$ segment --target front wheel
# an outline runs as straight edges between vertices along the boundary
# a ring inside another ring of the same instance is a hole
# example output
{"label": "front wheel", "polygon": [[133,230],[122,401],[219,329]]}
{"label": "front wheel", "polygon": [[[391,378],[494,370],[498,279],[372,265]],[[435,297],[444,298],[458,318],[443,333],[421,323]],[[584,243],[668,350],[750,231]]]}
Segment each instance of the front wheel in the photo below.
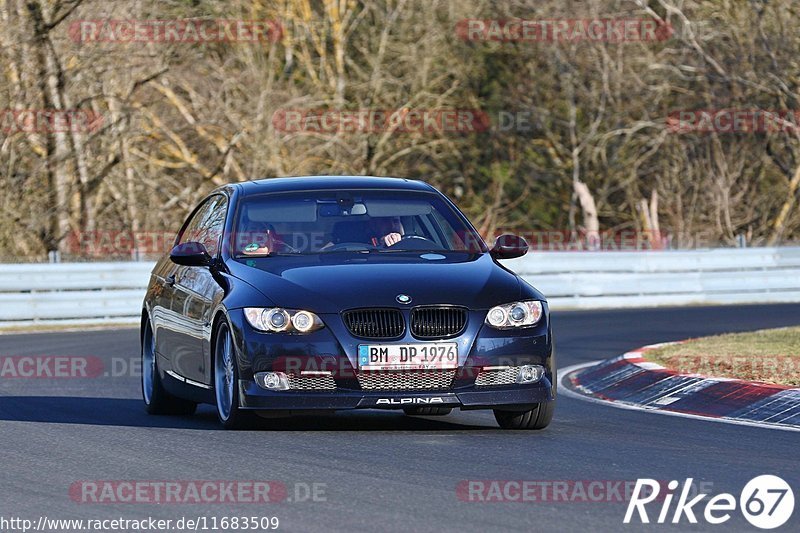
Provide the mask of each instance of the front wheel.
{"label": "front wheel", "polygon": [[217,413],[220,422],[225,429],[242,429],[248,427],[252,422],[254,418],[250,412],[240,410],[238,388],[239,375],[235,348],[231,332],[227,322],[220,323],[215,339],[214,352],[214,383]]}
{"label": "front wheel", "polygon": [[494,410],[494,415],[498,424],[504,429],[531,429],[538,430],[546,428],[550,423],[552,419],[555,407],[555,400],[547,402],[539,403],[536,408],[526,411],[512,411]]}

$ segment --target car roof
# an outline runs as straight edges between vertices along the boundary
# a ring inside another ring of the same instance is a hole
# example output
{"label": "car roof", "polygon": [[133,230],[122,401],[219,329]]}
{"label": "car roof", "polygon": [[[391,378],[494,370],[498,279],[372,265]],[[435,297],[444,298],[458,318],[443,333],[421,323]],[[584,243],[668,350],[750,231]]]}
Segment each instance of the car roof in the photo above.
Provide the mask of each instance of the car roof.
{"label": "car roof", "polygon": [[349,189],[380,189],[423,191],[430,192],[436,190],[423,181],[402,178],[363,176],[324,176],[306,176],[271,178],[244,182],[236,184],[244,196],[274,192],[284,192],[314,190]]}

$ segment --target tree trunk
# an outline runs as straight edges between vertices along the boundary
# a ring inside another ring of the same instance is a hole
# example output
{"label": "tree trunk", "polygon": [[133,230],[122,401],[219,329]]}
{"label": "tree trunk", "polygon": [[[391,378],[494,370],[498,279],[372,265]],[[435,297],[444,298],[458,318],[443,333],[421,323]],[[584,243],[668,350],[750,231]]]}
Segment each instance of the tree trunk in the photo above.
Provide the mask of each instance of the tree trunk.
{"label": "tree trunk", "polygon": [[773,246],[779,244],[784,232],[788,216],[795,203],[795,196],[797,191],[800,186],[800,164],[796,169],[794,174],[790,181],[786,199],[783,204],[779,213],[774,222],[772,231],[767,244]]}
{"label": "tree trunk", "polygon": [[586,241],[588,249],[598,249],[600,245],[599,238],[599,222],[595,200],[588,187],[585,183],[579,180],[573,180],[574,193],[580,205],[583,215],[583,224],[586,234]]}
{"label": "tree trunk", "polygon": [[[49,182],[54,192],[51,229],[47,245],[50,250],[65,251],[66,237],[70,230],[70,218],[69,195],[72,181],[68,169],[69,146],[67,134],[61,131],[46,132],[47,142],[46,165]],[[57,74],[54,69],[47,43],[47,29],[43,16],[41,4],[33,1],[26,3],[33,30],[33,45],[38,71],[38,85],[44,110],[63,110]]]}

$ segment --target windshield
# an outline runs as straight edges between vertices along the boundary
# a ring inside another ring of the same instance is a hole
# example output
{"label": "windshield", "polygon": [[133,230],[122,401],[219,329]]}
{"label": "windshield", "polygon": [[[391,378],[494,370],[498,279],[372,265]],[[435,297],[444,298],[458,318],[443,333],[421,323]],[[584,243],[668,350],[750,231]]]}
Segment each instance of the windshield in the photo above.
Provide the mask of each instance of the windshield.
{"label": "windshield", "polygon": [[232,237],[233,255],[237,258],[274,255],[317,254],[344,252],[381,253],[411,251],[450,252],[454,251],[476,253],[485,251],[485,246],[479,235],[437,194],[420,192],[371,190],[367,191],[308,191],[300,193],[270,194],[245,198],[240,204]]}

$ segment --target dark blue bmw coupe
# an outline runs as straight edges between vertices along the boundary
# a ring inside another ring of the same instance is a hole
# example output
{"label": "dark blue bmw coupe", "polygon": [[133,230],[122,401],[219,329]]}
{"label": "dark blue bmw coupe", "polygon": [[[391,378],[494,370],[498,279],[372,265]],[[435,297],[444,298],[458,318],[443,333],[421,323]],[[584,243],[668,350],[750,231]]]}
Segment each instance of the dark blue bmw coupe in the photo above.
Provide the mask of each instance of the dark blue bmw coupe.
{"label": "dark blue bmw coupe", "polygon": [[194,209],[179,232],[173,249],[155,265],[143,305],[141,327],[144,403],[149,414],[193,414],[198,403],[213,404],[225,428],[245,427],[250,418],[327,412],[349,409],[402,409],[409,415],[446,415],[453,409],[491,409],[502,428],[542,429],[552,421],[556,394],[556,363],[547,303],[543,295],[497,261],[524,255],[529,247],[522,238],[504,234],[490,250],[467,219],[448,198],[424,182],[393,178],[323,176],[272,179],[227,185],[214,191]]}

